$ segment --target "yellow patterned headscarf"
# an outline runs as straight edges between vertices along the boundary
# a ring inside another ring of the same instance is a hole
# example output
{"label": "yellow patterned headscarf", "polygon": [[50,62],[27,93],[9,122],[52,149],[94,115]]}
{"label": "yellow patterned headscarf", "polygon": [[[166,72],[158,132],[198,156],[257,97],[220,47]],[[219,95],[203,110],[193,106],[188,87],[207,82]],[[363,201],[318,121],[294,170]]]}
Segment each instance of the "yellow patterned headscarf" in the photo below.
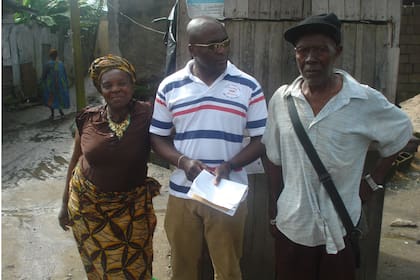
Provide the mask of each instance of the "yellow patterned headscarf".
{"label": "yellow patterned headscarf", "polygon": [[95,59],[92,63],[89,69],[89,73],[92,80],[95,86],[99,92],[101,92],[100,85],[100,81],[103,74],[108,71],[114,69],[118,69],[123,71],[129,74],[132,80],[133,84],[135,83],[136,79],[135,69],[133,65],[124,58],[115,55],[109,54],[110,55],[103,56]]}

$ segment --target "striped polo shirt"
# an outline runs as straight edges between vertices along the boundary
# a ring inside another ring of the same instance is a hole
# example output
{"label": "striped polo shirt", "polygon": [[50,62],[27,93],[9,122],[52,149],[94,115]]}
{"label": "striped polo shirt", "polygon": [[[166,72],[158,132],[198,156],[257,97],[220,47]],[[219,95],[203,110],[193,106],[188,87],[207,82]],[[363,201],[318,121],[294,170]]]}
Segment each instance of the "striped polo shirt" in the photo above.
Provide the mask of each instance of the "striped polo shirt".
{"label": "striped polo shirt", "polygon": [[[243,72],[229,62],[225,71],[209,86],[191,73],[192,60],[190,60],[184,68],[164,79],[159,86],[155,101],[154,110],[150,132],[160,136],[170,136],[174,130],[174,146],[181,153],[193,159],[199,160],[211,167],[215,167],[239,153],[243,147],[244,136],[259,136],[263,134],[267,117],[266,102],[260,84],[251,76]],[[187,180],[184,170],[176,169],[171,176],[170,183],[170,194],[182,198],[188,198],[186,194],[191,186],[191,181]],[[247,184],[247,175],[244,169],[231,171],[230,179],[240,183]]]}

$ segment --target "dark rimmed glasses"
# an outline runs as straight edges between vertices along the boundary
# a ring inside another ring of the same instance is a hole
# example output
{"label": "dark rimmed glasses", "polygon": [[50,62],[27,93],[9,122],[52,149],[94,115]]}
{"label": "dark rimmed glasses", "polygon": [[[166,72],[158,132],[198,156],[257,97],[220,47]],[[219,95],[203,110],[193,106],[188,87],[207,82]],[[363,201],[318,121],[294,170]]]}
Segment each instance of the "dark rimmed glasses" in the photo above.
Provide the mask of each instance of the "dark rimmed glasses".
{"label": "dark rimmed glasses", "polygon": [[230,39],[228,38],[221,42],[212,43],[208,44],[197,44],[199,43],[193,44],[189,44],[189,46],[193,46],[200,47],[208,48],[210,50],[214,51],[218,50],[222,48],[226,48],[230,46]]}
{"label": "dark rimmed glasses", "polygon": [[300,56],[306,57],[312,52],[317,56],[322,56],[327,54],[330,53],[331,49],[329,46],[325,45],[326,46],[317,46],[305,47],[303,46],[295,47],[295,52]]}

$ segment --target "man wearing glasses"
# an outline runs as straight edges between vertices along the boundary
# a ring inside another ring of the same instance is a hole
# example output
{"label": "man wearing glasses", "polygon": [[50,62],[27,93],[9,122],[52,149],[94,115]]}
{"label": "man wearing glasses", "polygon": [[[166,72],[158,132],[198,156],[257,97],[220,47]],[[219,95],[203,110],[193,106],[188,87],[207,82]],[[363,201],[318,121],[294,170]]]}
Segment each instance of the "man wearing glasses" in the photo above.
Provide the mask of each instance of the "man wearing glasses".
{"label": "man wearing glasses", "polygon": [[[170,179],[170,192],[165,221],[165,228],[171,249],[172,280],[192,280],[199,279],[200,265],[204,242],[207,244],[215,273],[215,279],[224,280],[241,280],[240,259],[242,254],[243,234],[247,208],[245,199],[240,205],[234,216],[230,216],[189,198],[187,194],[192,182],[202,170],[207,170],[215,175],[215,189],[222,177],[247,185],[247,175],[243,167],[258,158],[264,151],[260,139],[264,131],[267,114],[265,99],[260,85],[254,78],[235,67],[228,59],[230,41],[224,26],[221,22],[209,17],[199,17],[191,20],[187,27],[187,31],[189,43],[188,47],[192,58],[183,69],[164,79],[160,85],[157,92],[152,123],[150,128],[152,145],[155,152],[177,167]],[[243,140],[245,135],[250,137],[250,143],[244,147]],[[174,136],[170,135],[175,130]]]}
{"label": "man wearing glasses", "polygon": [[[358,82],[345,71],[334,68],[334,64],[342,52],[340,22],[334,13],[309,17],[285,32],[284,38],[294,45],[296,63],[301,75],[291,84],[280,87],[270,100],[267,127],[263,137],[269,162],[266,166],[272,195],[270,199],[272,224],[272,232],[276,239],[276,265],[277,279],[288,280],[351,280],[355,279],[355,255],[347,233],[331,199],[294,131],[288,111],[288,102],[294,102],[296,110],[305,131],[333,181],[353,224],[357,224],[361,215],[361,199],[359,195],[359,187],[364,190],[375,189],[384,183],[385,176],[399,151],[407,144],[412,134],[411,124],[407,116],[376,90]],[[383,158],[378,161],[370,176],[362,173],[366,154],[371,144]]]}

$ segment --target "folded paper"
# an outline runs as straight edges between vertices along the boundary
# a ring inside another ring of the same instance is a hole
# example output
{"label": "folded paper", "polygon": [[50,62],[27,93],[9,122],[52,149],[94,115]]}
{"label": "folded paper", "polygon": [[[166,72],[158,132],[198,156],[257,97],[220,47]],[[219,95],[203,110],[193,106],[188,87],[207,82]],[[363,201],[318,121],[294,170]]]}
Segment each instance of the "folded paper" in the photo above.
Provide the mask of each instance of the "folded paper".
{"label": "folded paper", "polygon": [[233,216],[235,213],[240,203],[246,196],[248,190],[248,186],[230,180],[222,179],[218,185],[214,185],[215,176],[204,169],[196,178],[193,182],[187,195],[193,199],[205,204],[228,215]]}

